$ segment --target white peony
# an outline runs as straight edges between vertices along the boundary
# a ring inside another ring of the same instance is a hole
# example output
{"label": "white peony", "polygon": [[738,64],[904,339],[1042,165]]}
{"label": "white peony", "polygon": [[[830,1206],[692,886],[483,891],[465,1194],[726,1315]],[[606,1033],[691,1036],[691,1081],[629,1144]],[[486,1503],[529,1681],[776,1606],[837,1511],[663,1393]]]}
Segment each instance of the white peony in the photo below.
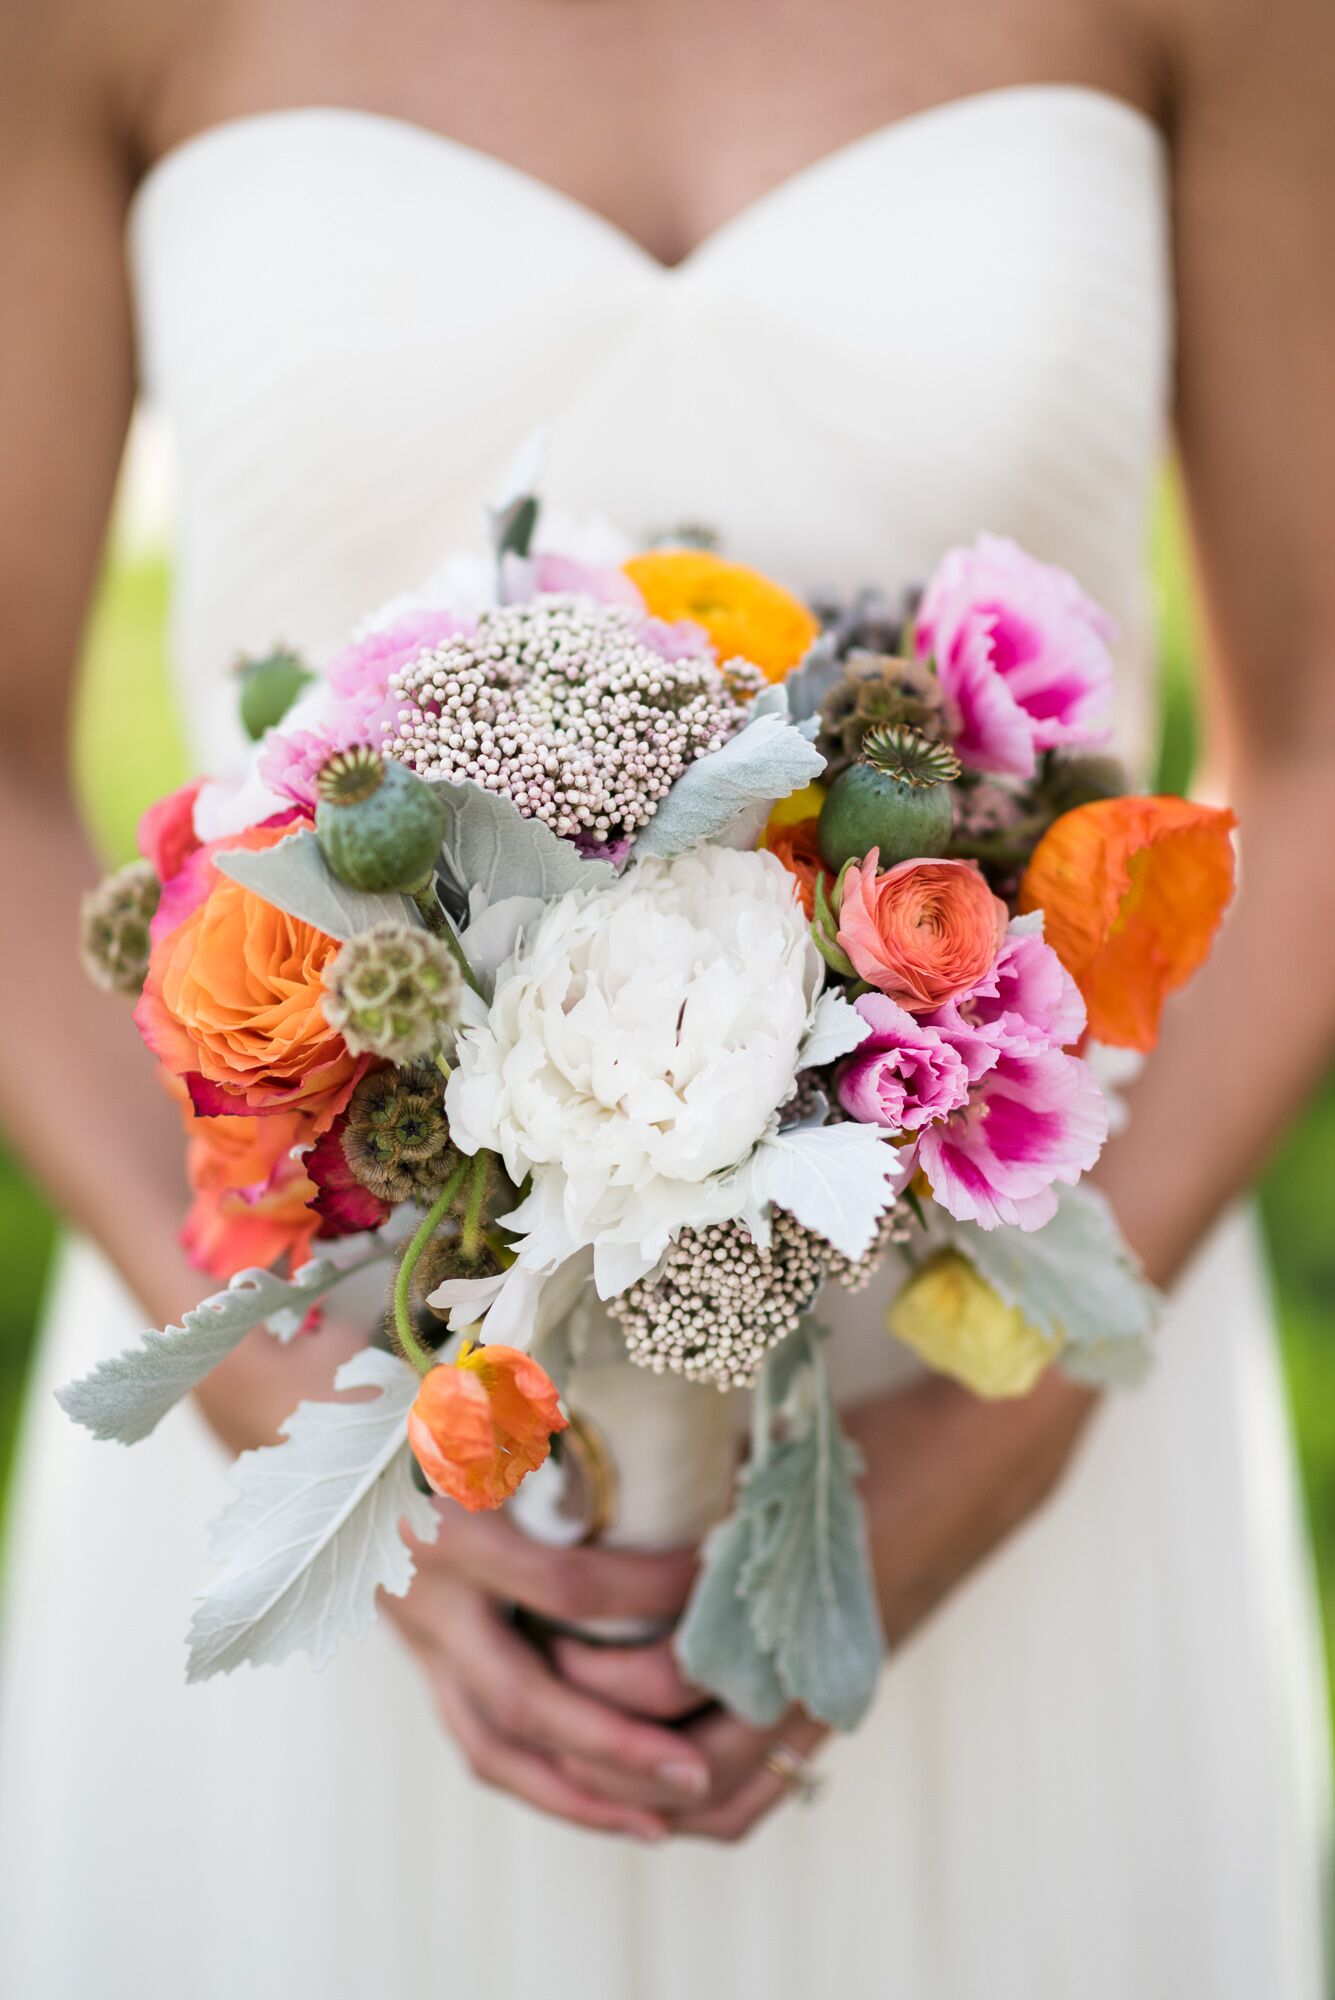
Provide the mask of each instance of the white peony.
{"label": "white peony", "polygon": [[[824,972],[788,874],[770,854],[705,846],[672,860],[646,860],[608,887],[566,895],[551,904],[498,971],[485,1023],[462,1030],[446,1100],[452,1135],[463,1151],[497,1150],[516,1183],[533,1176],[533,1192],[515,1216],[529,1267],[552,1269],[584,1244],[597,1246],[599,1292],[620,1288],[654,1263],[678,1228],[734,1212],[723,1176],[775,1130],[777,1110],[789,1100],[813,1030],[828,1036],[834,996],[817,1005]],[[849,1009],[849,1013],[852,1045],[862,1028]]]}

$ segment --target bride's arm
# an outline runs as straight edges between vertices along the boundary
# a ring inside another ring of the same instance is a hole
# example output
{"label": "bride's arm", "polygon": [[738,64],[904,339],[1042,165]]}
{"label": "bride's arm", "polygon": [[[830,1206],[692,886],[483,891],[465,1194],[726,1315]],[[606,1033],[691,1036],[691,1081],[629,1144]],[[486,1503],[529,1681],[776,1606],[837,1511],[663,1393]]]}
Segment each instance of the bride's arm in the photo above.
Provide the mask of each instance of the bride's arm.
{"label": "bride's arm", "polygon": [[[0,1121],[58,1207],[107,1251],[151,1317],[163,1324],[208,1289],[175,1246],[184,1204],[181,1130],[122,1009],[86,983],[73,947],[79,896],[98,876],[67,781],[67,736],[70,689],[132,399],[132,342],[121,245],[131,175],[104,69],[95,53],[97,17],[63,6],[39,9],[6,4],[0,8],[0,933],[5,973],[0,983]],[[324,1392],[336,1360],[334,1335],[287,1352],[261,1337],[240,1352],[203,1392],[208,1415],[233,1449],[262,1441],[303,1394]]]}

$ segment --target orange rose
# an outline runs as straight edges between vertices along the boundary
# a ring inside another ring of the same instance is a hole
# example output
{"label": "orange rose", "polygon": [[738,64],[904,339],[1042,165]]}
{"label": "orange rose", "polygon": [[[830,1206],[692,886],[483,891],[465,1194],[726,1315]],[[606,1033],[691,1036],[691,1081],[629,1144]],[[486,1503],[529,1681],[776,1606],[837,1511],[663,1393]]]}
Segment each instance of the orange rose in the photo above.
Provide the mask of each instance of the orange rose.
{"label": "orange rose", "polygon": [[1020,911],[1044,910],[1044,934],[1079,987],[1087,1005],[1089,1033],[1098,1041],[1148,1052],[1156,1044],[1164,999],[1189,979],[1205,959],[1234,887],[1234,858],[1230,834],[1236,822],[1233,812],[1163,796],[1116,798],[1091,802],[1059,817],[1039,842],[1020,885]]}
{"label": "orange rose", "polygon": [[954,860],[909,860],[878,876],[879,850],[874,850],[860,863],[852,863],[844,874],[837,940],[861,977],[913,1014],[930,1012],[976,985],[991,966],[1007,926],[1007,909],[993,894],[974,863]]}
{"label": "orange rose", "polygon": [[502,1345],[465,1348],[456,1363],[433,1367],[425,1376],[407,1421],[409,1445],[432,1489],[473,1511],[496,1508],[513,1495],[528,1472],[537,1469],[549,1455],[551,1435],[567,1427],[568,1420],[560,1410],[556,1388],[542,1368],[527,1353]]}
{"label": "orange rose", "polygon": [[190,872],[197,878],[183,898],[186,914],[156,937],[135,1019],[144,1040],[170,1072],[187,1079],[196,1109],[210,1114],[303,1111],[311,1120],[310,1137],[324,1131],[347,1101],[366,1060],[354,1057],[323,1012],[323,971],[340,948],[337,941],[283,913],[211,866],[211,854],[223,848],[265,848],[288,836],[291,826],[256,828],[193,856]]}
{"label": "orange rose", "polygon": [[670,621],[689,620],[707,631],[720,662],[741,656],[761,669],[769,681],[780,681],[796,666],[820,632],[818,623],[801,601],[760,573],[702,550],[680,549],[649,552],[632,558],[623,565],[652,615]]}
{"label": "orange rose", "polygon": [[817,880],[824,877],[827,899],[831,888],[831,877],[822,857],[817,838],[818,818],[811,817],[786,825],[767,828],[764,844],[794,878],[800,902],[809,921],[814,915],[814,893]]}
{"label": "orange rose", "polygon": [[187,1102],[184,1107],[187,1131],[187,1173],[194,1196],[182,1230],[182,1241],[193,1264],[223,1281],[249,1266],[273,1267],[286,1257],[293,1272],[308,1260],[322,1219],[309,1205],[316,1191],[292,1149],[310,1141],[310,1121],[300,1115],[198,1117]]}

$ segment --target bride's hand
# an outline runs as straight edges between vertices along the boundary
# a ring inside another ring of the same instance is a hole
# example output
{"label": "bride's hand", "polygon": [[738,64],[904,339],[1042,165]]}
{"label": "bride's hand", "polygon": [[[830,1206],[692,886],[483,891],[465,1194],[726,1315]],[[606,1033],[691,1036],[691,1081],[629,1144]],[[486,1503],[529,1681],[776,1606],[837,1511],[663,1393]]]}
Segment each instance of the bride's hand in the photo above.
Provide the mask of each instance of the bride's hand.
{"label": "bride's hand", "polygon": [[439,1714],[477,1777],[577,1825],[654,1840],[666,1833],[668,1814],[705,1797],[711,1781],[707,1753],[655,1719],[630,1713],[566,1682],[511,1624],[506,1608],[513,1604],[552,1618],[580,1620],[608,1617],[667,1619],[679,1614],[696,1570],[693,1551],[659,1555],[544,1547],[495,1514],[473,1515],[444,1502],[436,1543],[412,1543],[418,1572],[407,1598],[382,1598],[382,1605],[427,1673]]}
{"label": "bride's hand", "polygon": [[[1005,1403],[984,1403],[940,1376],[929,1378],[846,1411],[843,1423],[866,1461],[863,1488],[879,1604],[889,1647],[897,1649],[978,1563],[1022,1523],[1056,1487],[1097,1398],[1054,1372],[1029,1396]],[[711,1779],[705,1801],[671,1816],[673,1832],[726,1841],[739,1840],[797,1789],[782,1753],[807,1761],[829,1732],[797,1708],[763,1731],[715,1708],[681,1728],[680,1740],[707,1758]],[[667,1716],[686,1714],[699,1698],[680,1683],[668,1644],[640,1651],[608,1651],[562,1639],[553,1657],[569,1684],[630,1711]],[[580,1759],[566,1759],[565,1770],[579,1783],[590,1776]]]}

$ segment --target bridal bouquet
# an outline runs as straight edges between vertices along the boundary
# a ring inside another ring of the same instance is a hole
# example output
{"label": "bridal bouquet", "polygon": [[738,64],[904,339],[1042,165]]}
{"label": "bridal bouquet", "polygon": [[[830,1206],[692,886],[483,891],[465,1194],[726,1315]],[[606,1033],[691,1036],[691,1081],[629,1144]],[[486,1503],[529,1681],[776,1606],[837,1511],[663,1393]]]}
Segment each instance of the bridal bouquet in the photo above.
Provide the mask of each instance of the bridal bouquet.
{"label": "bridal bouquet", "polygon": [[984,1397],[1023,1394],[1053,1363],[1093,1381],[1136,1378],[1157,1308],[1099,1196],[1083,1184],[1109,1129],[1096,1047],[1151,1048],[1165,997],[1201,964],[1232,888],[1231,815],[1169,797],[1132,797],[1106,755],[1110,622],[1070,578],[991,536],[948,553],[917,599],[806,607],[777,584],[696,544],[614,554],[551,545],[528,496],[497,513],[488,556],[454,558],[423,592],[382,610],[317,673],[286,651],[244,667],[238,694],[255,751],[241,780],[192,783],[145,816],[141,861],[102,884],[84,907],[84,960],[103,983],[136,996],[135,1021],[181,1106],[192,1200],[183,1231],[191,1256],[225,1288],[60,1394],[66,1411],[100,1437],[136,1441],[257,1326],[285,1340],[317,1326],[323,1302],[355,1272],[388,1265],[385,1317],[336,1382],[359,1398],[299,1406],[280,1445],[242,1456],[190,1636],[192,1679],[306,1650],[317,1666],[413,1573],[402,1524],[431,1539],[437,1495],[470,1509],[497,1507],[580,1436],[580,1370],[615,1365],[624,1420],[672,1394],[683,1480],[699,1492],[692,1439],[719,1438],[716,1390],[751,1389],[751,1452],[738,1478],[728,1422],[726,1492],[676,1644],[691,1678],[762,1723],[793,1701],[846,1728],[867,1708],[882,1654],[851,1447],[841,1436],[822,1347],[842,1297],[883,1272],[889,1333]]}

